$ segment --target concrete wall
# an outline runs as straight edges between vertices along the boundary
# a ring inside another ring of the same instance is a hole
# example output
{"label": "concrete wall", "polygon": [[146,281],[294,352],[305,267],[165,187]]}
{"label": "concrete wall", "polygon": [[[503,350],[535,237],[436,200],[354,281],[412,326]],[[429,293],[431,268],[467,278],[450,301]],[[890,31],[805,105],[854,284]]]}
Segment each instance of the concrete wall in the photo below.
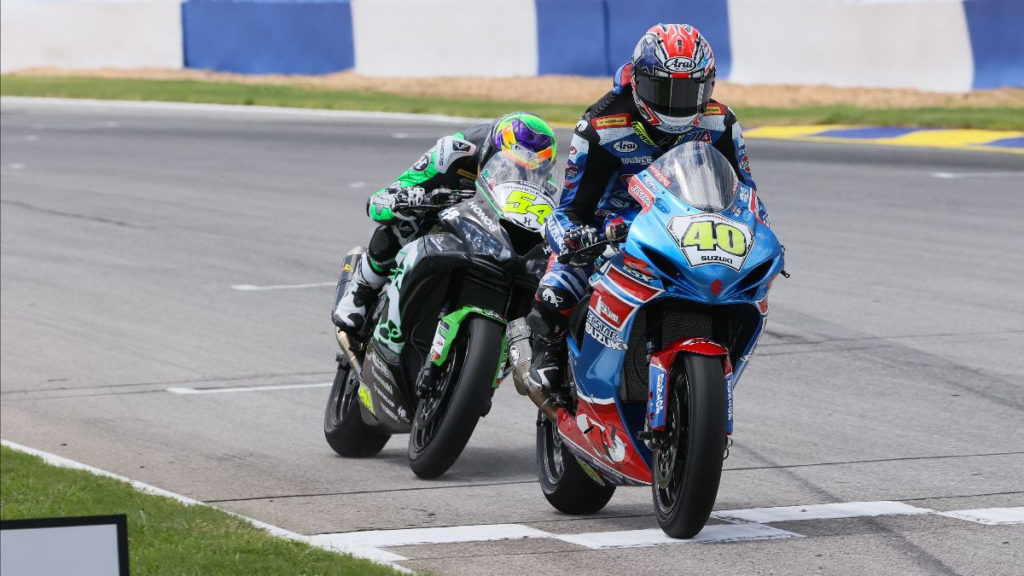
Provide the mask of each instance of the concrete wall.
{"label": "concrete wall", "polygon": [[61,0],[4,0],[2,6],[2,71],[34,66],[204,68],[247,73],[315,74],[348,69],[377,76],[529,76],[539,74],[609,75],[630,57],[634,42],[649,26],[660,21],[693,23],[709,38],[716,53],[720,77],[735,82],[909,88],[944,91],[1024,85],[1024,0],[251,0],[125,1],[96,3]]}
{"label": "concrete wall", "polygon": [[181,68],[183,64],[182,28],[179,2],[56,2],[48,3],[26,2],[3,2],[0,6],[0,71],[4,72],[31,67],[52,66],[67,68],[96,68],[103,67],[134,68],[138,67]]}

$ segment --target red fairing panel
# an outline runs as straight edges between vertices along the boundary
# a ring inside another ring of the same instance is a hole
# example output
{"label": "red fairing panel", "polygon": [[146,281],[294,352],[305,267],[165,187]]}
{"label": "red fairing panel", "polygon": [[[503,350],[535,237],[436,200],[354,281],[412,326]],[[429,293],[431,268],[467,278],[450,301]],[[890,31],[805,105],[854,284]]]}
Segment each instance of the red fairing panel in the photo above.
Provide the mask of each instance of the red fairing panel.
{"label": "red fairing panel", "polygon": [[652,480],[651,473],[644,460],[627,437],[628,429],[621,419],[614,402],[603,404],[588,401],[580,396],[575,418],[564,409],[560,409],[558,415],[558,427],[564,440],[569,442],[590,455],[599,464],[598,468],[612,471],[612,475],[620,475],[634,483],[650,484]]}

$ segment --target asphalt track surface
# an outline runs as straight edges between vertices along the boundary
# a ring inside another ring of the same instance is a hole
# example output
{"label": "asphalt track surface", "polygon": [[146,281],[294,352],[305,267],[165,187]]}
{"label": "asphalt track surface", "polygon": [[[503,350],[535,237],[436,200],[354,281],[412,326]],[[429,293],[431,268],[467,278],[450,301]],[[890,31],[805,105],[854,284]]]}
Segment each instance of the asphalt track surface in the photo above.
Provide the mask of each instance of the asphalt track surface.
{"label": "asphalt track surface", "polygon": [[[363,212],[366,196],[414,161],[439,134],[465,123],[349,118],[310,114],[158,109],[105,105],[4,102],[2,106],[0,181],[2,240],[0,433],[4,439],[51,452],[308,535],[359,531],[514,524],[559,535],[657,531],[649,488],[620,489],[605,510],[592,517],[567,517],[547,505],[536,482],[533,407],[506,382],[458,463],[440,481],[419,481],[406,466],[406,436],[395,436],[378,458],[355,461],[336,457],[322,438],[322,415],[336,349],[328,316],[341,255],[373,229]],[[737,392],[734,440],[715,510],[887,501],[937,511],[1024,507],[1024,225],[1024,159],[1014,155],[758,141],[748,143],[755,178],[787,251],[791,279],[775,281],[769,328]],[[991,525],[930,513],[777,521],[769,526],[793,538],[599,548],[551,537],[390,547],[406,567],[441,574],[1021,574],[1024,563],[1024,524]],[[204,394],[174,394],[169,387],[207,390]]]}

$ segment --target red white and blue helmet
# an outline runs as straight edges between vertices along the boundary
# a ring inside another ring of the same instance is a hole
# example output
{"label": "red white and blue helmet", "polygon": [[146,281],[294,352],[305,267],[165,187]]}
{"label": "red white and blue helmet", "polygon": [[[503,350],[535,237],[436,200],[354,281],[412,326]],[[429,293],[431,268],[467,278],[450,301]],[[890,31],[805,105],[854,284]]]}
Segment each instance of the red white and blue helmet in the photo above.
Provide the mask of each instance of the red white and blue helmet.
{"label": "red white and blue helmet", "polygon": [[651,125],[661,131],[669,133],[684,133],[699,123],[709,101],[714,86],[716,70],[713,52],[709,43],[697,29],[687,24],[657,24],[649,29],[635,46],[632,57],[631,75],[634,101],[642,117]]}

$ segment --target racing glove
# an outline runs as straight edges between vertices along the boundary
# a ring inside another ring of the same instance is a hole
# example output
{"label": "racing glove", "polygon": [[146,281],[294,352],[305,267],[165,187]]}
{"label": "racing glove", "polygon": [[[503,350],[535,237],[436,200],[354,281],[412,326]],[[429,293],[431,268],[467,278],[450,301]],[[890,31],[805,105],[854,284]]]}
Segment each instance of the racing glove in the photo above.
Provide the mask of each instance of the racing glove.
{"label": "racing glove", "polygon": [[368,200],[367,213],[373,220],[383,223],[389,223],[401,215],[403,208],[419,206],[425,202],[427,195],[422,187],[403,188],[396,186],[391,186],[378,191]]}
{"label": "racing glove", "polygon": [[568,231],[563,238],[563,247],[560,253],[559,261],[574,267],[583,267],[591,265],[604,252],[604,244],[597,230],[589,225],[583,225]]}

